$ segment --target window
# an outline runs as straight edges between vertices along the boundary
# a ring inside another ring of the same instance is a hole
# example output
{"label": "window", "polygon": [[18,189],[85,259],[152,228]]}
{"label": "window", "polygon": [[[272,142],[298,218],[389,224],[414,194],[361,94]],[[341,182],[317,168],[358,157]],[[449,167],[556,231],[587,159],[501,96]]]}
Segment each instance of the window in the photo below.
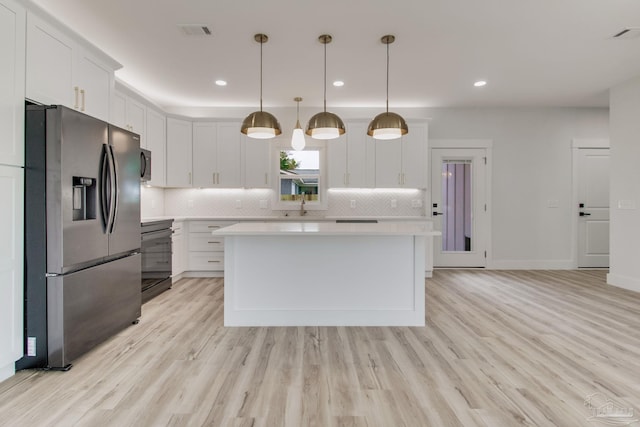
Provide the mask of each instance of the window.
{"label": "window", "polygon": [[277,154],[278,163],[277,196],[276,205],[280,209],[286,210],[291,209],[299,209],[304,197],[304,210],[310,210],[325,209],[323,162],[324,149],[320,147],[311,147],[302,151],[296,151],[280,147]]}

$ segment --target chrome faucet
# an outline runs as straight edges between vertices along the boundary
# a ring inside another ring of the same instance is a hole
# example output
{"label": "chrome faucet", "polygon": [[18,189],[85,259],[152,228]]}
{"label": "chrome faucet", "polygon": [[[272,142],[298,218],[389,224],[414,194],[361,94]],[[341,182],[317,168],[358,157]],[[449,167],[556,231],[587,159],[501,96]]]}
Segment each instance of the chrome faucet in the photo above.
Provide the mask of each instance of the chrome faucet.
{"label": "chrome faucet", "polygon": [[304,210],[305,200],[305,193],[302,193],[300,209],[300,216],[304,216],[307,212],[308,211]]}

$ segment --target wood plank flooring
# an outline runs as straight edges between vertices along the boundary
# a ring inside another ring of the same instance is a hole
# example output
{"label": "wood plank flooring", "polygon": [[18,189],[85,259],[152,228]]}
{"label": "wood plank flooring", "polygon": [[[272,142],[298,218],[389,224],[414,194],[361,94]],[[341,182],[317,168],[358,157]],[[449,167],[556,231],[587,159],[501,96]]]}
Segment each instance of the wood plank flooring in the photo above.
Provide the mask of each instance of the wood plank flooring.
{"label": "wood plank flooring", "polygon": [[183,279],[167,292],[143,306],[141,321],[75,362],[70,372],[22,371],[0,385],[0,426],[488,426],[604,426],[601,420],[589,420],[592,412],[585,404],[586,397],[600,392],[594,399],[610,399],[640,415],[640,294],[605,285],[605,271],[513,271],[439,270],[426,283],[427,327],[337,327],[223,328],[223,283],[221,279]]}

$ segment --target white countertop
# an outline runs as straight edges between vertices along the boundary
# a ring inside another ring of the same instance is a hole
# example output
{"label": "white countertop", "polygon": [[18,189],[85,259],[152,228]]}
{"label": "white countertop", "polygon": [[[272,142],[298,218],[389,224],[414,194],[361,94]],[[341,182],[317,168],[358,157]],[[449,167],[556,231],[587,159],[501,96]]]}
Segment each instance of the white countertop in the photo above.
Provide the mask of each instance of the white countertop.
{"label": "white countertop", "polygon": [[294,235],[323,235],[327,236],[346,235],[412,235],[433,236],[440,235],[440,232],[433,231],[431,222],[424,221],[424,223],[398,222],[364,223],[307,222],[256,222],[238,223],[212,232],[213,235],[226,236],[271,236]]}
{"label": "white countertop", "polygon": [[382,221],[432,221],[432,218],[424,216],[315,216],[311,215],[302,217],[296,214],[292,214],[288,216],[234,216],[172,216],[150,217],[143,218],[142,222],[166,219],[172,219],[175,221],[200,221],[204,220],[215,221],[263,221],[286,222],[313,222],[334,221],[340,219],[352,220],[365,219],[374,219]]}

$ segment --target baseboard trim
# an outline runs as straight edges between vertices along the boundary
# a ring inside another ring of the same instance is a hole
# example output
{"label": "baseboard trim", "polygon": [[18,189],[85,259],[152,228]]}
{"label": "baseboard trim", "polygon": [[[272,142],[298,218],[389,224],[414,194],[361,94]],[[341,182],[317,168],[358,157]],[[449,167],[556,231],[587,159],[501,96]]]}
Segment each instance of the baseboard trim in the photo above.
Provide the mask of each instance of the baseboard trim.
{"label": "baseboard trim", "polygon": [[575,263],[571,260],[493,260],[487,267],[487,269],[500,270],[568,270],[575,269]]}
{"label": "baseboard trim", "polygon": [[624,276],[616,274],[609,273],[607,276],[607,284],[618,287],[637,292],[640,292],[640,279],[632,277]]}
{"label": "baseboard trim", "polygon": [[224,277],[224,272],[222,271],[187,271],[183,273],[182,272],[182,277],[195,278],[217,278]]}

